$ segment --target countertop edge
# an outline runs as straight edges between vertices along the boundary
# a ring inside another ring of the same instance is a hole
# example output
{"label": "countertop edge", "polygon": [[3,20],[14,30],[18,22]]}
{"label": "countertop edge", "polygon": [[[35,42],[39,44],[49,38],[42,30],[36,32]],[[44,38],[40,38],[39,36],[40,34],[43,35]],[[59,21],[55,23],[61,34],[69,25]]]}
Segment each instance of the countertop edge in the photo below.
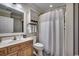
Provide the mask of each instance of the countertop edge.
{"label": "countertop edge", "polygon": [[29,38],[24,38],[20,40],[15,40],[11,42],[7,43],[0,43],[0,48],[4,48],[9,46],[12,45],[17,44],[28,41],[33,40],[33,38],[31,37],[27,37]]}

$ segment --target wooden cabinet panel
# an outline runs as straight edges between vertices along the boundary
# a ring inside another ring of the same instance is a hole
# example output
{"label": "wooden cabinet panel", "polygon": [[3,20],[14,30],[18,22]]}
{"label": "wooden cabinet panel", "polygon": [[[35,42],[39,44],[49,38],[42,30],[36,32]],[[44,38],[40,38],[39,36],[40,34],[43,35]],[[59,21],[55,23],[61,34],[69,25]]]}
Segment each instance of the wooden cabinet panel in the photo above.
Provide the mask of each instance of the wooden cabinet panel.
{"label": "wooden cabinet panel", "polygon": [[19,51],[18,55],[21,56],[31,56],[32,55],[32,51],[31,47],[26,48],[28,47],[25,48],[20,50]]}
{"label": "wooden cabinet panel", "polygon": [[31,56],[33,53],[33,45],[32,47],[33,43],[32,41],[27,41],[29,42],[25,42],[22,44],[20,44],[21,49],[20,50],[18,55],[21,56]]}
{"label": "wooden cabinet panel", "polygon": [[0,48],[0,56],[3,56],[7,55],[7,48]]}
{"label": "wooden cabinet panel", "polygon": [[29,41],[24,43],[27,45],[30,45],[28,44],[32,45],[33,43],[33,41]]}
{"label": "wooden cabinet panel", "polygon": [[15,44],[17,45],[12,45],[8,47],[8,54],[19,50],[19,45]]}
{"label": "wooden cabinet panel", "polygon": [[22,49],[29,46],[26,44],[25,43],[24,41],[24,43],[20,43],[19,45],[20,49]]}
{"label": "wooden cabinet panel", "polygon": [[33,53],[31,52],[33,52],[31,47],[29,47],[26,51],[26,56],[32,56]]}
{"label": "wooden cabinet panel", "polygon": [[20,45],[20,49],[23,48],[24,48],[27,47],[25,48],[31,47],[32,49],[33,41],[28,41],[26,42],[18,44]]}

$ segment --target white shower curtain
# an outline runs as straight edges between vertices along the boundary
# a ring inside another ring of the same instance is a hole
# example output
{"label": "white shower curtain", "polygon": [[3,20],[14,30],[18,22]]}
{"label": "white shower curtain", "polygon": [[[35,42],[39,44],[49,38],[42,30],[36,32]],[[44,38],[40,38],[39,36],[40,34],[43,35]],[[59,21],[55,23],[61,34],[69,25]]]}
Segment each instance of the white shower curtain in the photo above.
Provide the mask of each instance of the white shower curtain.
{"label": "white shower curtain", "polygon": [[45,13],[44,14],[40,16],[39,23],[39,39],[40,43],[44,44],[44,49],[47,54],[54,55],[63,55],[64,50],[63,52],[64,48],[63,50],[64,46],[64,9],[59,9]]}
{"label": "white shower curtain", "polygon": [[44,43],[44,50],[48,53],[46,54],[50,53],[49,50],[50,52],[49,47],[49,19],[50,15],[48,14],[51,12],[47,12],[49,13],[46,13],[40,16],[39,23],[40,21],[39,26],[39,40],[43,45]]}

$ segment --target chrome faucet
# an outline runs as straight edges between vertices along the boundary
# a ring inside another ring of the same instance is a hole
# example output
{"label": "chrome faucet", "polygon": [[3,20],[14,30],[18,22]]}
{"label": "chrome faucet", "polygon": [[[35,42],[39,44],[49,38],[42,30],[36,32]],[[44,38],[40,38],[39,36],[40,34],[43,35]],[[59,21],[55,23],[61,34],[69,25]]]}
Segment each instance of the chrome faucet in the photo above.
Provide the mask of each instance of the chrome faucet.
{"label": "chrome faucet", "polygon": [[14,36],[14,40],[16,40],[16,36]]}
{"label": "chrome faucet", "polygon": [[2,42],[2,39],[0,37],[0,42]]}

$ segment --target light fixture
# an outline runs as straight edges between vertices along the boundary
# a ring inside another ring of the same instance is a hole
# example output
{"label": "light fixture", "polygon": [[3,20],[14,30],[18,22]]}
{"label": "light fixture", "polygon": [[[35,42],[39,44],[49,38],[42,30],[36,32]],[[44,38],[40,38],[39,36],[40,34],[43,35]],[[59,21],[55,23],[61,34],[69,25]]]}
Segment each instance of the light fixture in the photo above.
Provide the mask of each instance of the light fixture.
{"label": "light fixture", "polygon": [[22,8],[22,5],[20,4],[15,5],[19,8]]}
{"label": "light fixture", "polygon": [[20,8],[22,8],[22,5],[17,3],[13,3],[14,6]]}
{"label": "light fixture", "polygon": [[54,5],[49,5],[50,8],[54,7],[52,6]]}
{"label": "light fixture", "polygon": [[17,3],[11,3],[15,5]]}

